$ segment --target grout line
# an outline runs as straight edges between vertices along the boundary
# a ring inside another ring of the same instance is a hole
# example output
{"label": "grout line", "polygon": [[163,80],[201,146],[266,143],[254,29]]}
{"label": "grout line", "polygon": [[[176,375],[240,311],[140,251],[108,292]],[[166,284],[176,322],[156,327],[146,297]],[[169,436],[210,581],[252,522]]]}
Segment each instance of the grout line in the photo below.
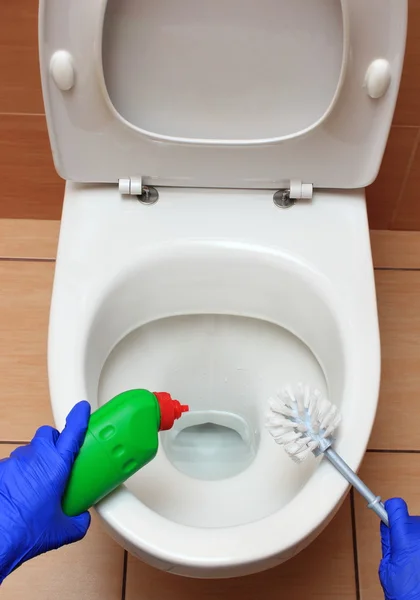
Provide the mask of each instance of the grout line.
{"label": "grout line", "polygon": [[45,117],[45,113],[31,113],[13,112],[0,112],[0,116],[5,116],[24,117],[28,117],[26,116],[33,117]]}
{"label": "grout line", "polygon": [[19,446],[28,444],[29,443],[31,442],[27,441],[22,441],[10,440],[4,441],[6,440],[1,440],[0,443],[0,445],[19,445]]}
{"label": "grout line", "polygon": [[123,570],[122,591],[122,600],[125,600],[126,596],[127,571],[128,553],[125,549],[124,552]]}
{"label": "grout line", "polygon": [[414,142],[412,150],[410,154],[405,174],[403,178],[399,194],[398,194],[395,205],[388,227],[389,230],[393,230],[393,227],[397,217],[404,194],[405,190],[411,171],[415,158],[419,146],[420,136],[420,127]]}
{"label": "grout line", "polygon": [[353,545],[354,574],[355,576],[356,600],[361,600],[360,584],[359,567],[358,555],[357,540],[356,520],[355,511],[354,492],[353,487],[350,492],[351,518]]}
{"label": "grout line", "polygon": [[391,127],[393,128],[406,129],[416,129],[420,126],[418,125],[410,125],[404,124],[392,123]]}
{"label": "grout line", "polygon": [[420,454],[420,450],[412,449],[368,449],[367,448],[366,453],[379,453],[398,454]]}
{"label": "grout line", "polygon": [[376,271],[398,271],[415,272],[420,271],[420,267],[374,267],[375,272]]}
{"label": "grout line", "polygon": [[33,262],[48,263],[52,263],[56,262],[56,258],[44,258],[24,257],[0,257],[0,262]]}

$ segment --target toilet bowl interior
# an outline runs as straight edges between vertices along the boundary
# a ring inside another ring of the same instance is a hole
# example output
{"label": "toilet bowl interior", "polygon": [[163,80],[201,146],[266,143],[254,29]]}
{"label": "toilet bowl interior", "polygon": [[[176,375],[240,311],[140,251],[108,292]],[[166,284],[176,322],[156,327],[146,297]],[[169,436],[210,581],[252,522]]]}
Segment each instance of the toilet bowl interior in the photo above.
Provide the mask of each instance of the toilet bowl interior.
{"label": "toilet bowl interior", "polygon": [[171,431],[162,433],[158,457],[126,482],[126,486],[141,502],[160,515],[180,524],[199,527],[226,527],[253,522],[276,512],[293,500],[315,472],[318,463],[315,457],[302,465],[295,465],[272,440],[264,428],[268,397],[284,385],[304,381],[333,396],[335,402],[340,403],[345,380],[344,353],[336,312],[306,271],[285,257],[249,253],[245,248],[229,249],[202,244],[166,249],[125,272],[108,292],[92,324],[86,356],[86,381],[91,403],[100,405],[126,389],[141,387],[156,391],[168,391],[190,405],[191,412],[182,418]]}

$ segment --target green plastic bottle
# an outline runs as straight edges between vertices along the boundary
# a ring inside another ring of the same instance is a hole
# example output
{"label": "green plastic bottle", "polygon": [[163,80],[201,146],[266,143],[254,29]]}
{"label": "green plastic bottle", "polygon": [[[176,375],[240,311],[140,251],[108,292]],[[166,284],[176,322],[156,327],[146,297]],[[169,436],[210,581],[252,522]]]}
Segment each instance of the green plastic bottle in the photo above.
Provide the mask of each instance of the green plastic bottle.
{"label": "green plastic bottle", "polygon": [[146,390],[131,390],[120,394],[92,413],[83,445],[75,461],[62,502],[63,512],[69,516],[75,516],[89,509],[155,457],[158,449],[158,431],[171,429],[175,420],[181,417],[182,413],[189,410],[188,406],[182,405],[167,393],[152,393]]}

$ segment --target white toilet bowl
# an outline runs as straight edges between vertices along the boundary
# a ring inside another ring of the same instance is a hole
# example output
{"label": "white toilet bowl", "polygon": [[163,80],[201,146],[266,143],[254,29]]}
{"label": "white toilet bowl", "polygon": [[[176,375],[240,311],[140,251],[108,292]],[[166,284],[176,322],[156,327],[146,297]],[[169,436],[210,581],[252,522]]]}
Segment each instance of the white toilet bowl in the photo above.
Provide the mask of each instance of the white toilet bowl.
{"label": "white toilet bowl", "polygon": [[304,547],[323,529],[339,507],[349,487],[332,466],[314,457],[298,467],[270,438],[264,427],[268,398],[285,384],[303,381],[324,391],[342,410],[343,419],[335,447],[354,470],[360,465],[375,418],[380,374],[380,353],[374,282],[364,191],[377,175],[392,120],[402,68],[406,30],[406,1],[387,0],[375,11],[367,0],[218,0],[212,3],[194,0],[72,0],[65,12],[55,0],[40,1],[40,64],[49,133],[57,171],[67,180],[51,311],[48,358],[52,408],[59,428],[72,406],[85,397],[94,409],[124,390],[135,387],[171,392],[193,409],[161,437],[159,456],[96,507],[111,535],[132,553],[166,571],[193,577],[227,577],[255,572],[285,561]]}
{"label": "white toilet bowl", "polygon": [[[289,382],[306,381],[327,391],[343,412],[343,422],[336,446],[353,468],[359,467],[374,419],[379,384],[380,356],[373,273],[363,192],[349,192],[338,200],[333,192],[317,195],[315,206],[296,205],[293,210],[281,211],[272,203],[270,192],[220,192],[217,206],[208,203],[207,191],[164,189],[156,206],[142,206],[136,199],[123,201],[113,187],[88,188],[67,184],[51,313],[49,347],[49,372],[54,416],[60,427],[76,399],[88,398],[94,408],[126,388],[168,389],[191,406],[192,412],[179,421],[176,430],[163,434],[158,457],[97,507],[99,513],[116,538],[133,553],[166,570],[192,576],[230,576],[253,572],[286,560],[310,542],[338,508],[348,486],[329,464],[314,460],[296,466],[272,440],[264,429],[268,396]],[[217,218],[223,205],[224,220]]]}

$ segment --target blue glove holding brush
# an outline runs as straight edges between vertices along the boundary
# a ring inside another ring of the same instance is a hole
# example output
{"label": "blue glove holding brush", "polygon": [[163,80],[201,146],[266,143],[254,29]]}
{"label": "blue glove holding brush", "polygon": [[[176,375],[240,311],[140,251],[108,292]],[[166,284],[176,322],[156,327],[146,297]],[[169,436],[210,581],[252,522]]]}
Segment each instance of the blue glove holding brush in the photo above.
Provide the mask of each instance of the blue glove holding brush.
{"label": "blue glove holding brush", "polygon": [[379,576],[385,595],[385,600],[420,600],[420,516],[409,516],[406,502],[398,497],[387,501],[385,505],[389,520],[389,528],[382,522],[380,526],[383,557],[379,567]]}
{"label": "blue glove holding brush", "polygon": [[405,501],[398,498],[389,500],[383,505],[379,497],[374,494],[358,476],[333,449],[333,432],[340,422],[340,416],[336,407],[317,390],[298,384],[295,389],[287,387],[276,397],[270,399],[270,414],[266,425],[274,440],[285,449],[286,453],[296,462],[301,462],[311,454],[323,454],[334,466],[359,492],[367,501],[369,506],[381,519],[382,558],[379,569],[380,580],[385,594],[385,600],[420,600],[420,516],[410,516]]}

